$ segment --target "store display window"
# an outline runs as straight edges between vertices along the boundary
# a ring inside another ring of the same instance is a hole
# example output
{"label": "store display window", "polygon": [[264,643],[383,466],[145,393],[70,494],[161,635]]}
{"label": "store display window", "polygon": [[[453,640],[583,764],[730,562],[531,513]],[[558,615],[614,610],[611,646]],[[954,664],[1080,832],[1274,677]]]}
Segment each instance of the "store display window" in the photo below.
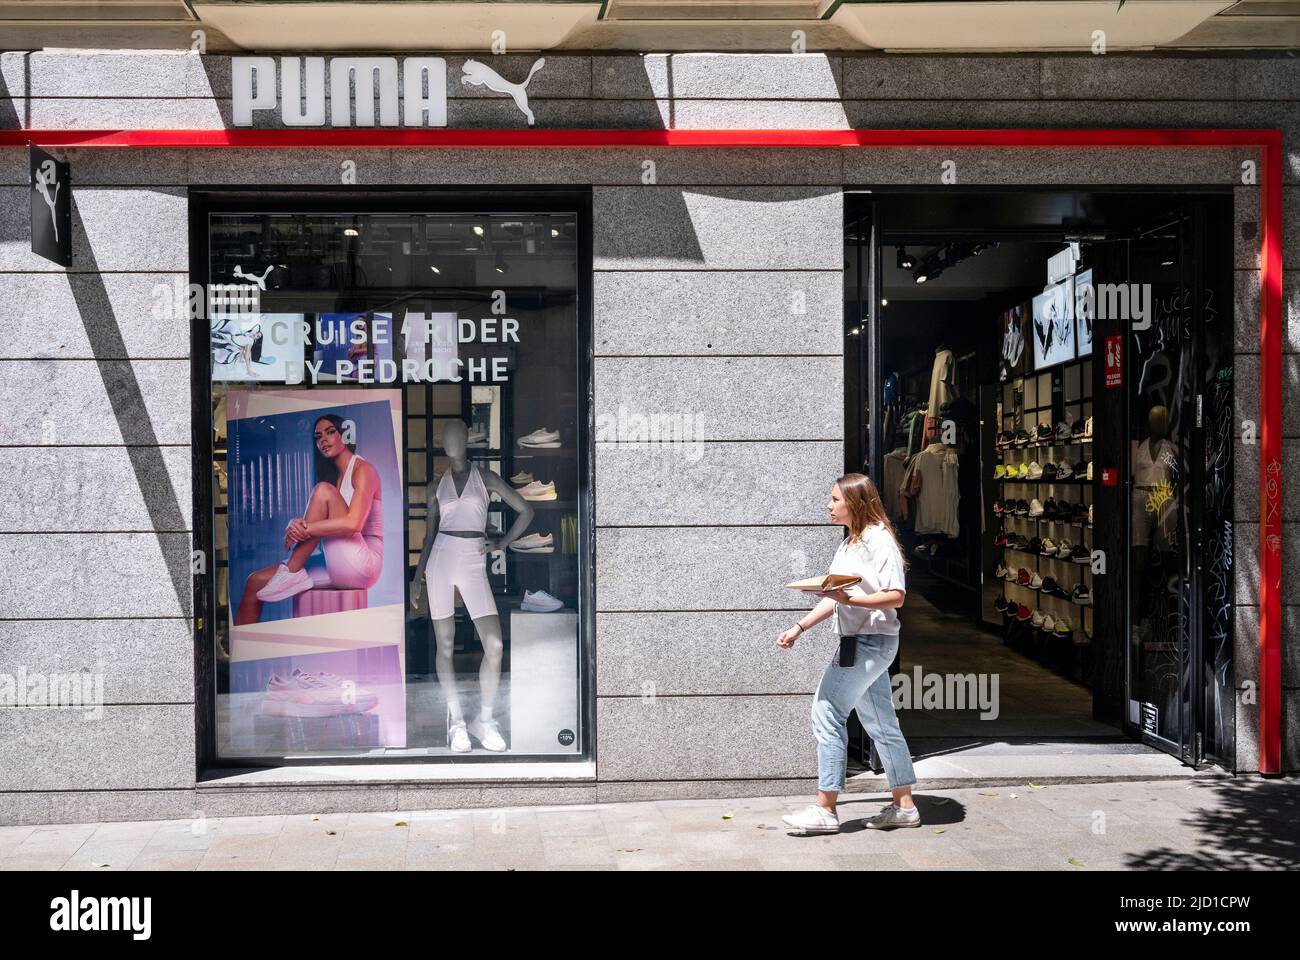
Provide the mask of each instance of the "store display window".
{"label": "store display window", "polygon": [[585,754],[584,694],[589,583],[585,411],[586,380],[580,303],[583,215],[578,206],[523,212],[467,208],[463,200],[453,212],[215,209],[203,213],[211,307],[207,320],[211,422],[211,603],[216,755],[223,760],[320,758],[579,759]]}

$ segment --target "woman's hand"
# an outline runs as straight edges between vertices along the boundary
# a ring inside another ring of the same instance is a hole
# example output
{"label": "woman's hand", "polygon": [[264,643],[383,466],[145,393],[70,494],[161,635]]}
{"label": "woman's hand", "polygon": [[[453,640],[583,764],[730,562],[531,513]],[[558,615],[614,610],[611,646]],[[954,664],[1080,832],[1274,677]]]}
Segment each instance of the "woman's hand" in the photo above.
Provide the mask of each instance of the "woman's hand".
{"label": "woman's hand", "polygon": [[499,540],[490,538],[484,538],[481,545],[481,553],[487,555],[499,551],[501,548]]}
{"label": "woman's hand", "polygon": [[780,634],[777,639],[777,645],[784,648],[788,649],[793,647],[796,640],[803,631],[797,626],[788,629]]}
{"label": "woman's hand", "polygon": [[418,612],[421,608],[421,604],[423,588],[423,577],[418,577],[411,583],[410,594],[412,609]]}
{"label": "woman's hand", "polygon": [[838,588],[833,590],[816,592],[819,597],[830,599],[838,603],[849,604],[849,597],[844,588]]}
{"label": "woman's hand", "polygon": [[287,550],[294,544],[303,542],[311,538],[308,530],[306,521],[300,518],[294,518],[289,524],[286,529],[285,540],[285,546]]}

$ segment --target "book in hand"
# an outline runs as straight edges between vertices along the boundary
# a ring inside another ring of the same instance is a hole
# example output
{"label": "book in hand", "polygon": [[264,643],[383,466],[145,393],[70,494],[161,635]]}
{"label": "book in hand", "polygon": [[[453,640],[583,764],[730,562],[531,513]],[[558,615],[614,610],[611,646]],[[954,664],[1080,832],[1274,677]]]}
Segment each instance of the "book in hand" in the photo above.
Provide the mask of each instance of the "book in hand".
{"label": "book in hand", "polygon": [[860,576],[837,574],[827,574],[822,576],[814,577],[785,584],[787,588],[811,592],[822,592],[845,588],[859,584],[861,580]]}

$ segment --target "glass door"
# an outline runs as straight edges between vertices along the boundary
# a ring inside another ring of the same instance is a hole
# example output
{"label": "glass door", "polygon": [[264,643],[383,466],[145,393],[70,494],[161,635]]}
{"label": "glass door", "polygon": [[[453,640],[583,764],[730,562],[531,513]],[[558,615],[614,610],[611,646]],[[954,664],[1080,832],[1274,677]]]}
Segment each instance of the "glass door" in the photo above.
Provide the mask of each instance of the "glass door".
{"label": "glass door", "polygon": [[[1192,764],[1200,761],[1196,734],[1200,695],[1199,658],[1194,653],[1200,620],[1197,535],[1200,520],[1198,498],[1204,472],[1199,367],[1203,299],[1199,260],[1200,219],[1189,204],[1143,230],[1127,243],[1128,283],[1102,298],[1101,309],[1121,315],[1123,355],[1119,360],[1126,392],[1128,438],[1126,454],[1127,574],[1126,694],[1128,719],[1143,740]],[[1113,354],[1107,361],[1108,369],[1117,367]],[[1110,340],[1105,348],[1113,352],[1116,342]]]}

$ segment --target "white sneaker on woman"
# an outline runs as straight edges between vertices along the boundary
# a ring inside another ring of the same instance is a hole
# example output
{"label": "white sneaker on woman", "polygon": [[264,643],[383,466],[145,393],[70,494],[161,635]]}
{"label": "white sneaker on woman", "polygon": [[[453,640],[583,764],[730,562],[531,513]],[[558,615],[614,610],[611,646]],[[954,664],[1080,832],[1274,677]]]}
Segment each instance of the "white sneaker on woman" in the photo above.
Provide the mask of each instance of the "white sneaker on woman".
{"label": "white sneaker on woman", "polygon": [[796,832],[802,835],[839,833],[840,827],[838,815],[816,804],[812,804],[796,814],[782,816],[782,820]]}
{"label": "white sneaker on woman", "polygon": [[312,588],[314,584],[312,579],[305,569],[294,572],[289,571],[285,564],[280,564],[275,573],[262,589],[256,592],[257,599],[264,602],[278,602],[289,598]]}
{"label": "white sneaker on woman", "polygon": [[903,827],[919,827],[922,823],[917,807],[901,808],[891,803],[884,807],[880,813],[864,821],[866,827],[872,829],[889,829]]}

